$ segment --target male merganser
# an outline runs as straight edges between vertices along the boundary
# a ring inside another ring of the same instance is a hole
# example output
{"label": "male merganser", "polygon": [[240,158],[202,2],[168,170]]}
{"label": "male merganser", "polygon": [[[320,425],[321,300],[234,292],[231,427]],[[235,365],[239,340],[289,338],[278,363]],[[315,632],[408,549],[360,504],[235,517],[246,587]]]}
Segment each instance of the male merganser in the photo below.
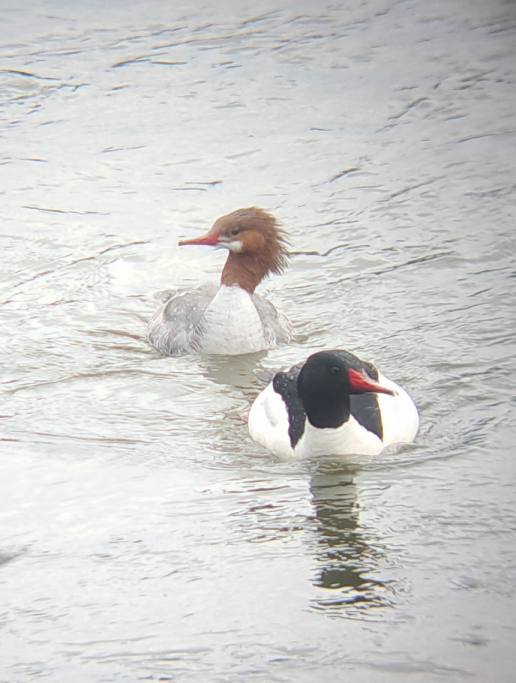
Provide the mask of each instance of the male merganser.
{"label": "male merganser", "polygon": [[414,441],[419,423],[418,411],[412,400],[403,389],[379,373],[373,364],[361,360],[347,351],[335,350],[318,352],[286,371],[277,373],[271,383],[258,395],[251,408],[248,421],[250,435],[254,441],[279,456],[293,456],[297,458],[321,455],[377,454],[391,444]]}
{"label": "male merganser", "polygon": [[292,330],[288,319],[264,298],[254,293],[255,288],[270,273],[281,274],[288,264],[287,237],[274,216],[256,207],[237,210],[217,219],[208,233],[200,238],[180,241],[178,245],[208,245],[226,248],[230,251],[222,273],[220,286],[210,282],[194,290],[172,293],[161,308],[153,315],[148,325],[148,340],[163,355],[174,356],[193,353],[238,355],[274,348],[277,344],[290,342]]}

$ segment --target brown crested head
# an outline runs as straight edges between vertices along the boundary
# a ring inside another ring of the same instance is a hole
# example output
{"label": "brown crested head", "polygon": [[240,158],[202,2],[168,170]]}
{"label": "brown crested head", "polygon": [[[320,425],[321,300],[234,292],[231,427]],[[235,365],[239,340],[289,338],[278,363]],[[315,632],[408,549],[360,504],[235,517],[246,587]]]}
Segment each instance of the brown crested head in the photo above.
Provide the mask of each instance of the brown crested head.
{"label": "brown crested head", "polygon": [[272,215],[257,207],[252,207],[238,210],[217,219],[208,233],[201,238],[180,242],[180,244],[205,244],[226,248],[230,251],[221,278],[221,285],[237,285],[252,293],[261,280],[270,273],[281,274],[287,266],[289,257],[287,236],[284,230],[280,228],[278,220]]}
{"label": "brown crested head", "polygon": [[267,261],[268,271],[277,274],[281,274],[287,266],[289,257],[287,236],[284,230],[279,227],[279,221],[271,214],[257,207],[236,210],[227,215],[221,217],[215,221],[212,230],[220,233],[219,244],[223,245],[227,241],[227,246],[233,253],[258,255]]}

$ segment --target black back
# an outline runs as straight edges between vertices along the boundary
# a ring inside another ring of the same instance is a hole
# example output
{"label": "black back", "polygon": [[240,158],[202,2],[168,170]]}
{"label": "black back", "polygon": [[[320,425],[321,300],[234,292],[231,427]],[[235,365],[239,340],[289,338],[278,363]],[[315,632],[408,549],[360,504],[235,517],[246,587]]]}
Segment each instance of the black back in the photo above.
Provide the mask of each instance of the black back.
{"label": "black back", "polygon": [[299,363],[286,372],[280,372],[276,374],[273,380],[273,388],[282,398],[287,409],[289,420],[289,437],[292,448],[296,448],[295,447],[304,432],[306,415],[297,388],[297,379],[300,371],[304,363]]}
{"label": "black back", "polygon": [[[379,439],[383,441],[383,428],[380,409],[378,400],[378,396],[375,392],[358,395],[350,395],[350,402],[351,414],[364,428],[376,435]],[[379,378],[378,370],[372,363],[361,360],[354,356],[352,357],[359,361],[361,367],[356,369],[363,369],[377,382]],[[352,354],[347,355],[352,356]]]}
{"label": "black back", "polygon": [[376,435],[379,439],[383,441],[383,429],[379,404],[377,394],[373,393],[365,393],[367,394],[355,395],[350,395],[350,411],[352,416],[366,429]]}

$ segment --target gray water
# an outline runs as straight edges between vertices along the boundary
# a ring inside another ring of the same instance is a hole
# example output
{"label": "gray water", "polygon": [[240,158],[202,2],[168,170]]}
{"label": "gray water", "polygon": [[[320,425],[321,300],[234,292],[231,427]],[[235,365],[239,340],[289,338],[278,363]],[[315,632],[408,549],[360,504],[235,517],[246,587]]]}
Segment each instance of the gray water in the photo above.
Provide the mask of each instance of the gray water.
{"label": "gray water", "polygon": [[[403,681],[515,682],[516,571],[514,341],[516,134],[515,3],[498,0],[353,0],[343,4],[309,1],[95,2],[4,0],[0,5],[0,232],[1,274],[0,679],[2,683],[127,681],[396,683]],[[390,456],[279,462],[250,441],[243,415],[262,386],[254,371],[282,368],[321,348],[347,348],[372,361],[412,394],[422,413],[418,443]],[[145,342],[145,324],[157,305],[154,292],[218,278],[225,254],[201,247],[177,248],[178,239],[203,233],[221,214],[250,205],[262,206],[282,220],[293,241],[291,269],[260,288],[295,322],[297,341],[262,356],[162,359]]]}

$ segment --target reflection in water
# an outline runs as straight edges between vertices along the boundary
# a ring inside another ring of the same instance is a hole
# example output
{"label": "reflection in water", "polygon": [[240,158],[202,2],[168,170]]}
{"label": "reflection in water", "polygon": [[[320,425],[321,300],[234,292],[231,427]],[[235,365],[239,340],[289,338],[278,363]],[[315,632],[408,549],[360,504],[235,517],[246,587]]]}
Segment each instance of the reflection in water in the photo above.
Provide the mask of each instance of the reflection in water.
{"label": "reflection in water", "polygon": [[359,524],[359,507],[357,501],[356,487],[353,481],[356,472],[356,468],[341,466],[332,468],[329,462],[326,472],[322,466],[312,477],[311,487],[318,525],[318,534],[316,554],[318,567],[314,585],[332,592],[323,592],[314,602],[313,606],[317,609],[337,611],[350,606],[361,609],[375,607],[383,607],[391,605],[385,583],[372,579],[370,575],[377,567],[379,556],[377,547],[373,548],[369,545]]}
{"label": "reflection in water", "polygon": [[12,551],[0,550],[0,565],[3,565],[11,561],[17,557],[21,554],[21,551]]}
{"label": "reflection in water", "polygon": [[[218,384],[227,385],[239,388],[243,390],[249,390],[249,385],[259,386],[255,372],[259,362],[267,355],[267,352],[257,352],[259,353],[250,354],[243,356],[203,356],[198,360],[200,370],[204,376]],[[251,393],[256,394],[256,389],[253,389]]]}

